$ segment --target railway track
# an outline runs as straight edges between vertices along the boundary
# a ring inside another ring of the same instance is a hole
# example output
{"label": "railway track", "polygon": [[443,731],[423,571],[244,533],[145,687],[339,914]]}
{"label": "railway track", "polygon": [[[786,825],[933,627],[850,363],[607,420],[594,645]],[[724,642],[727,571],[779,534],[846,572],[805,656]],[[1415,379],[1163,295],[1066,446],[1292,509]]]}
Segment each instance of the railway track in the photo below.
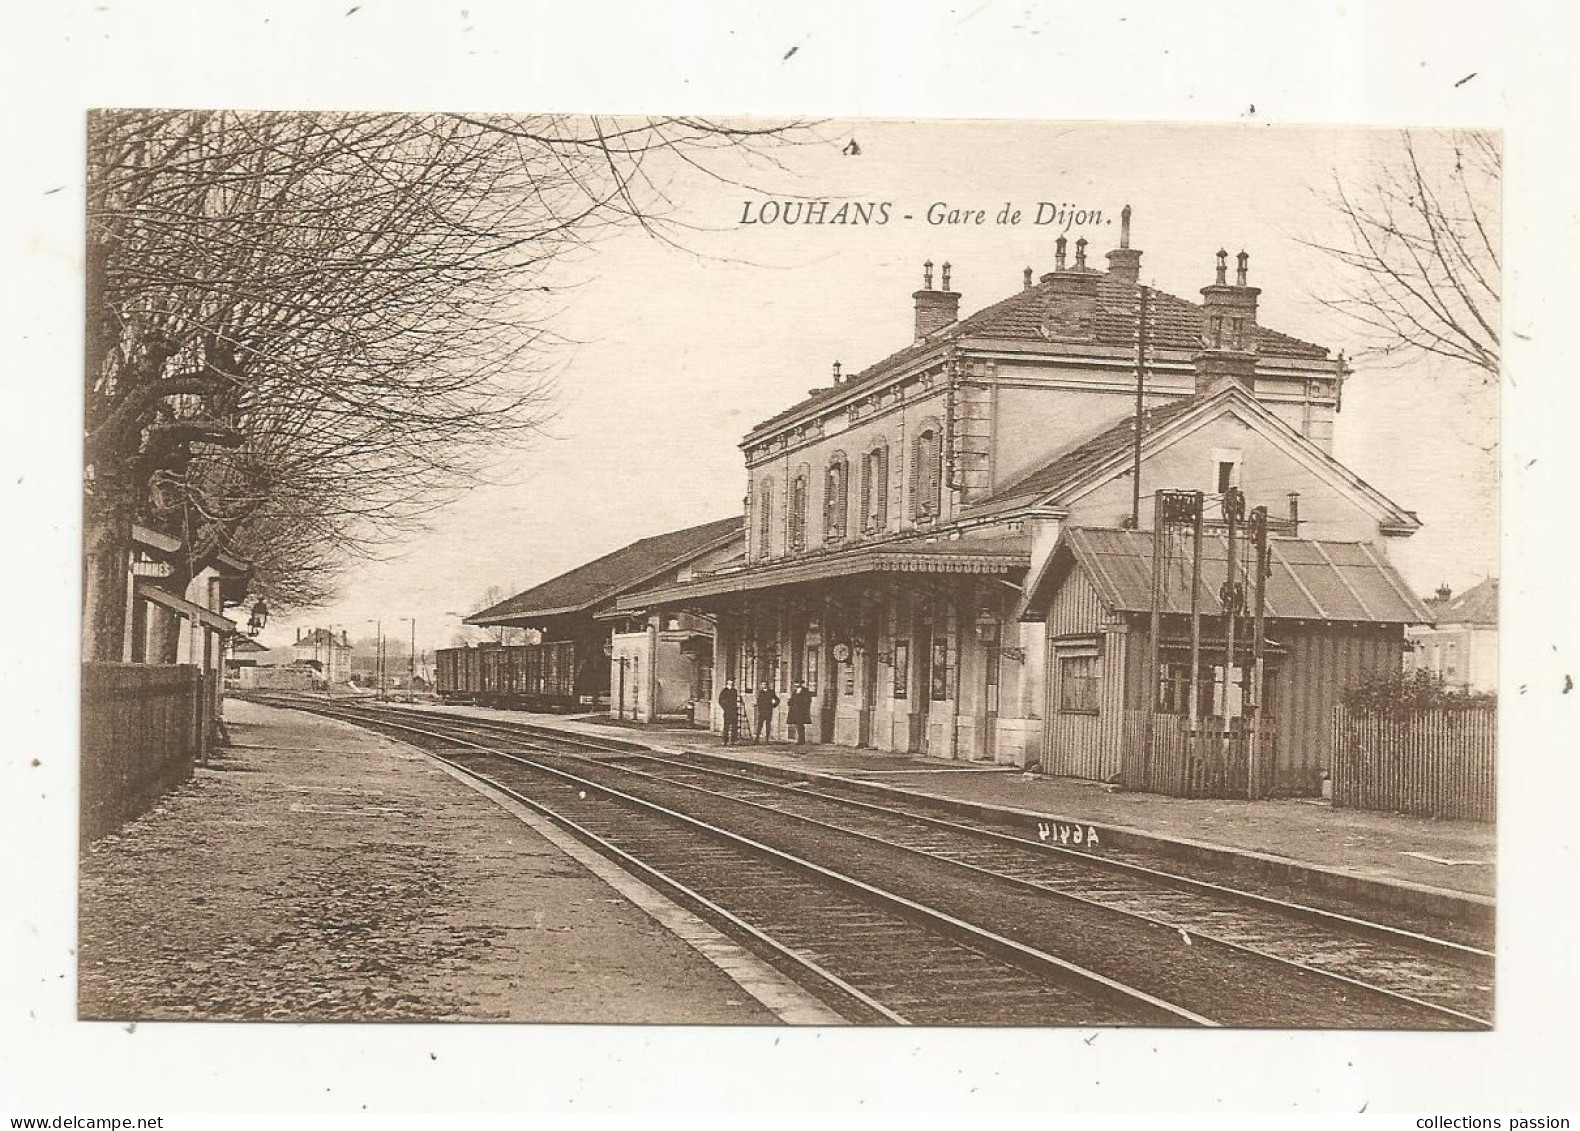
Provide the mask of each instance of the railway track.
{"label": "railway track", "polygon": [[[1006,942],[1099,978],[1143,995],[1136,1000],[1174,1005],[1173,1023],[1213,1021],[1238,1025],[1475,1028],[1491,1025],[1493,955],[1478,948],[954,822],[932,815],[763,777],[706,758],[662,756],[631,744],[597,742],[516,723],[434,713],[338,707],[326,712],[412,737],[472,772],[520,793],[574,780],[576,791],[662,810],[670,821],[697,821],[716,842],[748,829],[729,861],[706,857],[726,874],[697,881],[714,914],[739,906],[747,923],[766,912],[751,901],[767,894],[769,905],[800,903],[802,888],[759,881],[764,853],[802,871],[795,884],[805,885],[808,867],[844,882],[844,898],[872,901],[876,893],[948,918],[957,937],[962,923],[986,933],[972,945],[1002,962]],[[863,939],[862,920],[830,911],[830,924],[852,933],[864,955],[882,952],[890,975],[879,975],[879,992],[894,990],[884,977],[926,970],[908,937],[891,951]],[[1071,1020],[991,1019],[990,991],[982,1009],[945,1005],[940,1015],[908,997],[904,1005],[926,1023],[1071,1024]],[[664,872],[685,867],[653,840],[624,848],[610,830],[583,829]],[[773,927],[790,951],[805,953],[806,934],[780,922]],[[1107,1016],[1073,1023],[1117,1024],[1158,1023]],[[956,970],[943,969],[937,984],[948,1000]],[[869,1008],[866,1019],[895,1020]],[[1067,1003],[1040,1002],[1059,1013]],[[875,975],[857,964],[857,978]],[[1027,975],[1024,953],[1015,969]],[[819,943],[835,945],[831,931]]]}

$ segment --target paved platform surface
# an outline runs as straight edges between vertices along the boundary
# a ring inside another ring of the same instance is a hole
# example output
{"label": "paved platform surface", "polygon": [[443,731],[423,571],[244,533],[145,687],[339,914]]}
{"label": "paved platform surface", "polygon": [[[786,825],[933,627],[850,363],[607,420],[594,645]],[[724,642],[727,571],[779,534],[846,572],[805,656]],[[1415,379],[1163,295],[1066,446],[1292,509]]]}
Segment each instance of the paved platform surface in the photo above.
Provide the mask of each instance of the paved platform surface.
{"label": "paved platform surface", "polygon": [[79,1012],[84,1019],[426,1020],[762,1024],[781,1018],[690,945],[520,820],[419,753],[343,723],[233,700],[225,708],[234,746],[158,807],[85,851],[80,873]]}
{"label": "paved platform surface", "polygon": [[800,748],[785,744],[723,746],[717,735],[699,729],[664,725],[641,726],[610,724],[591,717],[547,715],[464,706],[429,708],[493,718],[511,718],[596,736],[644,743],[659,749],[697,751],[776,766],[839,774],[933,796],[1043,815],[1056,819],[1114,826],[1168,839],[1207,845],[1226,851],[1267,856],[1385,884],[1406,885],[1489,900],[1495,888],[1495,829],[1492,825],[1345,809],[1317,800],[1229,801],[1191,800],[1117,790],[1094,783],[1042,776],[992,764],[891,755],[818,744]]}

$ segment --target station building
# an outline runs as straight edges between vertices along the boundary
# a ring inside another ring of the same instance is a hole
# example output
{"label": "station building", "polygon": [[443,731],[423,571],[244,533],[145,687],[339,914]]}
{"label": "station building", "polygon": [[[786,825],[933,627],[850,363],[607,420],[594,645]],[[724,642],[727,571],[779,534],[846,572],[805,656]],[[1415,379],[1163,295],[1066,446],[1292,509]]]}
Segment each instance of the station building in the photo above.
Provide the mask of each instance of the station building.
{"label": "station building", "polygon": [[[1417,530],[1419,521],[1338,463],[1330,451],[1347,368],[1342,355],[1260,325],[1244,251],[1230,282],[1227,253],[1218,251],[1213,279],[1193,302],[1139,284],[1141,251],[1130,246],[1130,209],[1104,271],[1087,263],[1087,240],[1057,240],[1054,269],[1038,278],[1027,267],[1015,292],[963,319],[947,262],[936,289],[930,262],[912,299],[914,323],[909,345],[848,377],[836,363],[832,383],[752,429],[743,439],[745,552],[738,560],[619,596],[614,611],[657,624],[682,613],[711,619],[715,627],[716,679],[786,691],[803,680],[814,693],[814,737],[851,747],[985,760],[1103,778],[1120,760],[1121,731],[1111,731],[1101,754],[1075,760],[1054,715],[1092,712],[1105,687],[1118,689],[1122,611],[1092,603],[1093,622],[1067,639],[1048,613],[1071,570],[1051,571],[1056,552],[1081,530],[1149,530],[1155,490],[1199,489],[1214,501],[1232,486],[1279,514],[1278,532],[1292,542],[1364,544],[1375,582],[1402,588],[1387,561],[1388,544]],[[1353,601],[1328,605],[1387,642],[1350,676],[1401,660],[1404,623],[1420,615],[1413,598],[1369,611]],[[1320,621],[1328,607],[1318,601],[1303,611]],[[1304,751],[1297,764],[1320,762],[1322,751]],[[1143,361],[1138,426],[1138,355]]]}

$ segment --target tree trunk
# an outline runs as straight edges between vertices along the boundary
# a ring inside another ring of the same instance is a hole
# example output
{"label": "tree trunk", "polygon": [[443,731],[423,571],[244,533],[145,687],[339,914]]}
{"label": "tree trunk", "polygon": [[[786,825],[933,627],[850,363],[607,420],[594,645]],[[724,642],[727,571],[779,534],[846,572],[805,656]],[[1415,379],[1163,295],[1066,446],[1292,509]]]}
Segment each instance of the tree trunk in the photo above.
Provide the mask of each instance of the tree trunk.
{"label": "tree trunk", "polygon": [[116,510],[104,515],[88,517],[85,527],[83,587],[83,632],[82,655],[84,661],[121,661],[126,660],[128,591],[130,585],[129,560],[131,541],[131,520],[126,513]]}

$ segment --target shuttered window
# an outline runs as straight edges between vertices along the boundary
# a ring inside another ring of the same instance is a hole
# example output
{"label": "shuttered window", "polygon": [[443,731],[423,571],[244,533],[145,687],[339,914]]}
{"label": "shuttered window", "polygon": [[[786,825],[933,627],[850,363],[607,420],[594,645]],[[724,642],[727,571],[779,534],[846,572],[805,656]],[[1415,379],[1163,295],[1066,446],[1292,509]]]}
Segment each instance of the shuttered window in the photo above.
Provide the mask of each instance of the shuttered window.
{"label": "shuttered window", "polygon": [[757,503],[759,524],[759,555],[765,557],[771,554],[772,521],[773,511],[773,480],[766,479],[761,482]]}
{"label": "shuttered window", "polygon": [[841,453],[831,458],[825,473],[824,502],[825,541],[835,542],[845,538],[848,498],[848,468],[846,457]]}
{"label": "shuttered window", "polygon": [[792,482],[790,499],[789,530],[790,550],[797,553],[806,549],[807,476],[804,472],[797,475]]}
{"label": "shuttered window", "polygon": [[871,450],[864,458],[862,468],[861,503],[862,527],[864,533],[881,533],[887,526],[888,478],[888,453],[886,445]]}
{"label": "shuttered window", "polygon": [[918,434],[913,446],[910,481],[911,493],[911,515],[914,520],[931,520],[940,514],[941,448],[937,427],[928,427]]}

